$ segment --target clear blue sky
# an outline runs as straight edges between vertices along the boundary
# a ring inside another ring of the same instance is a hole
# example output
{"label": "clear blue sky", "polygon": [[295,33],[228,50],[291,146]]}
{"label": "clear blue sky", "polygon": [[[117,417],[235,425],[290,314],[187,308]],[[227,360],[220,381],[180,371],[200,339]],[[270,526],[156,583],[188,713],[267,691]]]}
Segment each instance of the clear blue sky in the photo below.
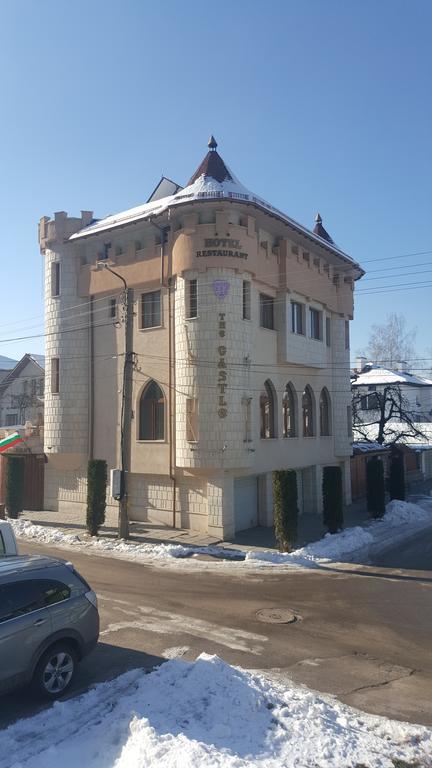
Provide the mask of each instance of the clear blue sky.
{"label": "clear blue sky", "polygon": [[[162,173],[184,184],[205,154],[208,135],[214,132],[222,156],[245,185],[310,228],[317,209],[334,240],[368,269],[383,269],[366,276],[382,278],[358,285],[357,289],[432,280],[432,149],[431,48],[432,8],[431,0],[260,0],[178,1],[113,0],[1,0],[0,41],[1,116],[0,121],[0,202],[2,266],[1,271],[0,354],[16,358],[28,351],[43,352],[43,338],[3,344],[3,339],[43,332],[42,258],[37,246],[37,220],[60,209],[75,215],[82,209],[92,209],[98,217],[144,202]],[[352,354],[367,343],[371,322],[382,322],[390,310],[404,312],[410,326],[418,327],[417,346],[419,354],[431,357],[430,319],[431,287],[370,296],[358,294],[352,333]],[[431,253],[409,259],[369,261],[421,251]]]}

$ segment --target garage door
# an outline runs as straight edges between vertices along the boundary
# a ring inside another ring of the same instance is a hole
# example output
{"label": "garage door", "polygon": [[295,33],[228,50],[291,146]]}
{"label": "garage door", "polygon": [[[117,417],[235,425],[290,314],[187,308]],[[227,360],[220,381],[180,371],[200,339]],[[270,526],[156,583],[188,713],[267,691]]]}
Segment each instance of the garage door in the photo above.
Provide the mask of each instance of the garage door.
{"label": "garage door", "polygon": [[235,530],[239,531],[256,526],[258,523],[258,479],[256,475],[234,478],[234,508]]}

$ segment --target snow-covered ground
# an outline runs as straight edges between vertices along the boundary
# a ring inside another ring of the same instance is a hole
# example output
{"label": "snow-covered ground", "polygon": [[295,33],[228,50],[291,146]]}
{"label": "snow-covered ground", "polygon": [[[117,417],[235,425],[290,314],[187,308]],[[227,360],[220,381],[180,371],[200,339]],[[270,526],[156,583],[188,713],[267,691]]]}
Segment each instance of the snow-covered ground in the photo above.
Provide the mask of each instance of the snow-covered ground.
{"label": "snow-covered ground", "polygon": [[291,567],[316,567],[319,563],[354,559],[359,552],[363,556],[380,548],[432,525],[432,497],[422,497],[415,503],[392,501],[387,506],[385,516],[379,520],[372,520],[368,525],[349,528],[337,534],[328,534],[319,540],[288,554],[271,551],[250,550],[245,552],[237,549],[214,546],[197,547],[172,544],[135,543],[104,538],[88,537],[70,534],[49,526],[36,525],[25,519],[11,520],[16,536],[36,540],[41,543],[50,544],[93,554],[110,555],[126,559],[164,564],[187,560],[189,567],[209,568],[211,563],[194,558],[198,555],[208,555],[224,560],[224,566],[232,569],[267,565]]}
{"label": "snow-covered ground", "polygon": [[217,657],[203,654],[194,662],[172,659],[148,675],[138,669],[124,674],[112,681],[100,684],[80,697],[57,703],[51,709],[26,720],[21,720],[1,732],[0,768],[75,768],[79,765],[92,768],[205,768],[255,766],[265,768],[360,768],[394,768],[398,759],[423,768],[432,766],[432,730],[366,714],[342,704],[330,696],[318,694],[298,685],[273,679],[269,674],[253,673],[227,664]]}

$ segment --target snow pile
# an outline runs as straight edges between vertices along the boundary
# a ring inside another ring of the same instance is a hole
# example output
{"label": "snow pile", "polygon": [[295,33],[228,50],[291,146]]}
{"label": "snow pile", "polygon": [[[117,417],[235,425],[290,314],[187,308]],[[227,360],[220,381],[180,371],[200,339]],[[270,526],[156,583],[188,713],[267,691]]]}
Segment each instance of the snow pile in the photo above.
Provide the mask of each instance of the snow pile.
{"label": "snow pile", "polygon": [[67,534],[58,529],[34,524],[24,519],[10,520],[16,535],[36,540],[41,543],[73,548],[80,547],[82,551],[103,554],[107,553],[125,559],[157,562],[188,558],[193,567],[203,567],[205,563],[195,560],[193,556],[204,555],[231,561],[243,560],[243,565],[272,565],[313,568],[324,562],[350,561],[360,552],[363,556],[373,549],[377,550],[382,546],[388,547],[395,540],[400,540],[399,536],[410,535],[432,524],[432,497],[422,497],[415,503],[394,500],[387,505],[385,514],[382,519],[370,521],[367,525],[348,528],[336,534],[327,534],[321,539],[289,553],[256,550],[244,552],[219,546],[186,546],[179,544],[133,543],[129,541],[101,538],[81,537],[75,534]]}
{"label": "snow pile", "polygon": [[2,732],[1,768],[74,768],[79,764],[91,768],[169,768],[241,768],[248,765],[263,768],[295,768],[348,768],[363,765],[373,768],[393,768],[398,758],[426,768],[432,765],[432,730],[362,713],[338,702],[331,697],[318,694],[296,685],[273,680],[268,676],[252,673],[228,665],[217,657],[203,654],[194,662],[170,660],[148,676],[140,669],[127,673],[110,682],[100,684],[83,696],[56,704],[48,711],[27,720],[19,721]]}
{"label": "snow pile", "polygon": [[384,518],[379,522],[393,527],[408,523],[415,525],[423,525],[428,523],[432,523],[432,498],[428,497],[419,498],[416,503],[411,503],[398,500],[391,501],[386,507],[386,512]]}
{"label": "snow pile", "polygon": [[252,551],[246,554],[246,560],[260,561],[273,564],[312,567],[320,562],[349,560],[351,555],[373,548],[379,548],[380,544],[388,546],[397,529],[401,532],[408,523],[410,528],[404,531],[408,534],[432,524],[432,497],[422,497],[415,504],[398,500],[394,500],[387,504],[384,518],[373,520],[364,527],[356,526],[342,531],[336,534],[326,534],[322,539],[290,553],[285,553]]}
{"label": "snow pile", "polygon": [[250,551],[246,553],[246,560],[252,560],[297,566],[311,566],[320,561],[336,561],[372,544],[374,540],[373,534],[367,529],[357,526],[344,530],[337,534],[327,534],[319,540],[289,553]]}
{"label": "snow pile", "polygon": [[16,536],[36,539],[39,543],[78,547],[88,550],[108,553],[138,560],[146,559],[185,558],[198,554],[204,554],[222,558],[238,559],[241,552],[216,546],[186,546],[178,544],[163,544],[143,543],[139,544],[127,541],[92,537],[82,538],[76,534],[68,534],[56,528],[34,524],[24,519],[13,520],[9,519]]}

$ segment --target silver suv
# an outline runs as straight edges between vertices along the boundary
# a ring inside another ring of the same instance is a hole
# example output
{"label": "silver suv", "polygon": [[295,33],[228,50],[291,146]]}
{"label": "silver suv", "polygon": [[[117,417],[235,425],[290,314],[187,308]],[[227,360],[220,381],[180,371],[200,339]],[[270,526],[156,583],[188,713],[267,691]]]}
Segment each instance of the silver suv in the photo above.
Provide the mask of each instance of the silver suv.
{"label": "silver suv", "polygon": [[71,564],[58,559],[36,555],[0,558],[0,694],[29,683],[35,693],[49,699],[54,699],[64,693],[71,684],[77,662],[92,650],[98,641],[99,629],[99,619],[96,596],[87,583]]}

